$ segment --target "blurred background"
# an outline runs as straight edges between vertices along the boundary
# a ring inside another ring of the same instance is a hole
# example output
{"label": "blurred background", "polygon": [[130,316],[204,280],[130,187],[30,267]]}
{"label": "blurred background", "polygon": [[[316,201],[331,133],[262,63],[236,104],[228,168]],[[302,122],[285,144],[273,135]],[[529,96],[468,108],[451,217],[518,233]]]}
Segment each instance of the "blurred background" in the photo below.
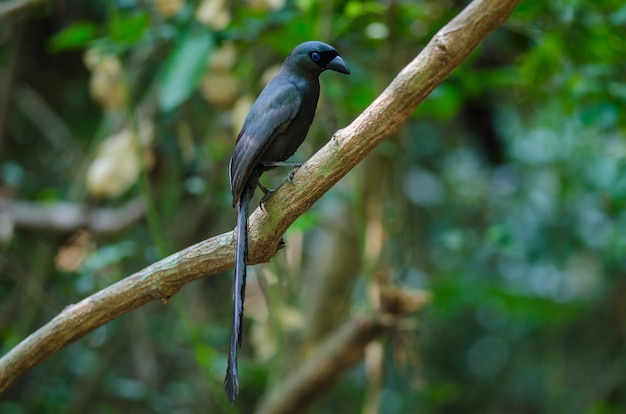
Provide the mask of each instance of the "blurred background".
{"label": "blurred background", "polygon": [[[234,407],[229,407],[222,388],[230,326],[231,271],[186,286],[168,305],[156,301],[100,328],[40,364],[0,397],[1,413],[158,413],[253,412],[262,396],[298,365],[309,349],[352,317],[377,310],[374,292],[383,281],[407,292],[428,292],[432,299],[420,311],[407,316],[377,343],[379,372],[362,362],[346,372],[310,406],[310,413],[621,413],[626,411],[626,117],[626,7],[621,0],[550,0],[542,2],[525,1],[413,114],[399,130],[292,225],[285,237],[288,246],[269,263],[250,268],[240,375],[241,393]],[[322,96],[312,130],[294,159],[305,160],[338,129],[350,123],[443,26],[466,5],[467,1],[168,0],[13,0],[0,3],[0,351],[2,355],[57,314],[60,310],[184,247],[235,228],[227,168],[237,133],[250,105],[290,50],[303,40],[318,39],[333,44],[349,64],[353,75],[322,74]],[[287,171],[282,169],[263,178],[270,188],[281,184]]]}

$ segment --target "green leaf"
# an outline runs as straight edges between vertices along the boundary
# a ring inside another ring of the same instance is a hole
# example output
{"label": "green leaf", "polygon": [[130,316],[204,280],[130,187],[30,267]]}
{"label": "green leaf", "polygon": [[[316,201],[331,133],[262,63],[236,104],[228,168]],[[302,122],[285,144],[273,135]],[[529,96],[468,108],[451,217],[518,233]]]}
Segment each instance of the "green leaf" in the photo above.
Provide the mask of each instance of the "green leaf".
{"label": "green leaf", "polygon": [[109,26],[109,35],[112,41],[117,44],[127,46],[132,46],[139,42],[143,37],[145,32],[149,25],[149,16],[144,12],[140,12],[131,15],[123,13],[115,14],[111,19]]}
{"label": "green leaf", "polygon": [[363,15],[383,15],[385,11],[385,7],[382,3],[370,1],[370,2],[355,1],[351,1],[346,4],[345,11],[346,16],[352,19],[359,17]]}
{"label": "green leaf", "polygon": [[97,36],[98,27],[94,23],[86,21],[80,21],[71,25],[55,35],[49,40],[47,47],[50,52],[56,52],[69,49],[79,49],[83,48]]}
{"label": "green leaf", "polygon": [[206,68],[209,55],[214,45],[214,39],[209,31],[188,33],[177,47],[173,51],[167,61],[161,84],[161,90],[159,100],[160,107],[164,111],[170,111],[187,99],[196,88]]}

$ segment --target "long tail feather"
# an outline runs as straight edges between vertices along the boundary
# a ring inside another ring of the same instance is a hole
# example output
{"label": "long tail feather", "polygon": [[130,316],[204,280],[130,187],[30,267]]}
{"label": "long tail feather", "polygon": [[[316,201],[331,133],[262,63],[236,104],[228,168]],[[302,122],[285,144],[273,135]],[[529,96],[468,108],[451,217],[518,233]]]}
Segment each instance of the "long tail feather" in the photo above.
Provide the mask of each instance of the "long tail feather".
{"label": "long tail feather", "polygon": [[238,204],[238,213],[235,266],[233,285],[233,299],[232,322],[231,329],[227,371],[224,383],[225,389],[228,395],[229,402],[232,404],[239,392],[237,352],[241,345],[242,331],[242,321],[244,308],[246,277],[246,266],[248,255],[248,218],[249,206],[251,195],[250,193],[254,191],[254,186],[251,192],[248,187],[244,190]]}

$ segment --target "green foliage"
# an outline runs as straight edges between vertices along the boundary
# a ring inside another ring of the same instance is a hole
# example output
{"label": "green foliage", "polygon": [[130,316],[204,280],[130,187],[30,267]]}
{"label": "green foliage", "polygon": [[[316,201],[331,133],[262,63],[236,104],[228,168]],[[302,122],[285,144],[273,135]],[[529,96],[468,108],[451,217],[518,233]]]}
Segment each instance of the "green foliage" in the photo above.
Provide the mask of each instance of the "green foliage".
{"label": "green foliage", "polygon": [[68,49],[80,49],[84,48],[92,41],[96,38],[98,30],[98,26],[92,22],[86,21],[80,21],[73,24],[50,38],[48,45],[48,49],[52,52],[57,52]]}
{"label": "green foliage", "polygon": [[131,13],[127,13],[121,12],[113,13],[108,22],[108,37],[113,43],[127,47],[131,47],[139,43],[145,35],[150,23],[148,13],[140,11],[136,11]]}
{"label": "green foliage", "polygon": [[[383,413],[518,412],[618,413],[626,411],[624,342],[626,218],[625,106],[626,92],[626,8],[621,0],[522,1],[512,17],[438,87],[400,130],[290,228],[287,248],[271,264],[251,267],[241,365],[242,394],[233,408],[228,406],[222,388],[230,319],[231,273],[197,282],[173,297],[169,307],[155,302],[108,324],[41,364],[1,397],[0,412],[252,412],[265,392],[298,367],[314,341],[311,325],[328,327],[321,338],[352,316],[376,306],[370,299],[380,273],[402,289],[426,289],[433,301],[419,313],[406,318],[383,342],[382,377],[372,379],[372,366],[358,365],[318,398],[310,412],[361,412],[374,394]],[[294,158],[303,160],[325,142],[333,131],[350,123],[458,10],[457,2],[373,1],[324,2],[303,0],[281,4],[233,2],[201,19],[197,13],[202,2],[148,2],[75,2],[35,13],[18,43],[7,25],[0,30],[0,86],[16,64],[20,68],[10,90],[2,90],[0,126],[0,338],[4,353],[66,307],[154,262],[164,250],[175,251],[235,227],[227,169],[238,127],[239,107],[259,93],[266,70],[279,63],[296,43],[314,38],[334,43],[352,68],[350,78],[321,75],[322,97],[310,136]],[[50,218],[44,209],[29,223],[6,220],[5,201],[19,200],[41,209],[69,202],[86,212],[119,211],[140,199],[149,212],[113,231],[36,225]],[[137,137],[105,161],[123,161],[140,170],[126,192],[115,197],[93,196],[85,184],[88,167],[117,133],[149,121],[154,126],[153,138]],[[331,296],[318,315],[309,313],[317,289]],[[280,184],[284,175],[268,175],[266,184]]]}
{"label": "green foliage", "polygon": [[290,227],[289,231],[293,231],[297,233],[305,233],[313,229],[319,225],[319,221],[320,219],[316,213],[312,211],[308,211],[297,219]]}
{"label": "green foliage", "polygon": [[179,44],[175,47],[167,61],[167,65],[165,66],[161,83],[160,98],[159,103],[162,110],[166,111],[170,111],[178,106],[188,98],[196,89],[200,80],[206,69],[209,55],[214,45],[213,36],[208,31],[201,30],[199,31],[191,31],[182,36]]}

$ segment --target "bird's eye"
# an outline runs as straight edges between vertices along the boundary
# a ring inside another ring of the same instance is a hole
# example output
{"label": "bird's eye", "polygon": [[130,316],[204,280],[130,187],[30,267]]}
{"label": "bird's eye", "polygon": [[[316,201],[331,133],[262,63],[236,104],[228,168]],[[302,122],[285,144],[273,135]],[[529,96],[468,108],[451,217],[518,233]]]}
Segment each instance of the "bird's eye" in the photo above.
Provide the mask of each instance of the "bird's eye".
{"label": "bird's eye", "polygon": [[311,52],[310,56],[313,61],[318,63],[321,57],[319,53],[314,51],[315,52]]}

